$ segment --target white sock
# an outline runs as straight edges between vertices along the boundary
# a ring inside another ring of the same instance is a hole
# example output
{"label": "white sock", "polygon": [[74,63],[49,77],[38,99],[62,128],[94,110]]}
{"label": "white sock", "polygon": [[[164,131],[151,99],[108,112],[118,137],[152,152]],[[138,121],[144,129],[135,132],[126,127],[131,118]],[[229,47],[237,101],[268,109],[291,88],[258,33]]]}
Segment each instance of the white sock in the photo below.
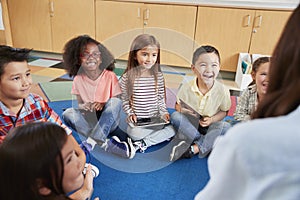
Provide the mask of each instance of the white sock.
{"label": "white sock", "polygon": [[94,148],[97,143],[96,141],[89,137],[88,137],[86,141],[86,142],[92,146],[92,149],[94,149]]}
{"label": "white sock", "polygon": [[104,141],[101,145],[99,144],[101,148],[102,148],[106,151],[108,147],[108,143],[109,139],[105,139],[105,143]]}

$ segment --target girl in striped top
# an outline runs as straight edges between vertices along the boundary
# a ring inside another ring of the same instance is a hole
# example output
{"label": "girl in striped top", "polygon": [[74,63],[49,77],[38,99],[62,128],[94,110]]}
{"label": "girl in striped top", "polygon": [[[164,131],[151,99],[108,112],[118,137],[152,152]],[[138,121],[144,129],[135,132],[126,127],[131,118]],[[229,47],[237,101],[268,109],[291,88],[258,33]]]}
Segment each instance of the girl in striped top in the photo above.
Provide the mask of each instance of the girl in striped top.
{"label": "girl in striped top", "polygon": [[[121,78],[120,84],[122,92],[123,109],[127,116],[127,122],[132,123],[137,122],[137,119],[142,118],[149,118],[157,116],[160,116],[168,121],[170,117],[166,107],[165,98],[165,85],[164,78],[159,65],[160,61],[160,45],[154,36],[146,34],[142,34],[137,36],[132,43],[129,54],[127,68]],[[133,141],[133,146],[136,147],[132,150],[131,157],[135,155],[135,150],[145,151],[147,147],[160,143],[174,136],[175,132],[171,125],[167,125],[162,128],[150,128],[134,127],[128,126],[127,132]]]}

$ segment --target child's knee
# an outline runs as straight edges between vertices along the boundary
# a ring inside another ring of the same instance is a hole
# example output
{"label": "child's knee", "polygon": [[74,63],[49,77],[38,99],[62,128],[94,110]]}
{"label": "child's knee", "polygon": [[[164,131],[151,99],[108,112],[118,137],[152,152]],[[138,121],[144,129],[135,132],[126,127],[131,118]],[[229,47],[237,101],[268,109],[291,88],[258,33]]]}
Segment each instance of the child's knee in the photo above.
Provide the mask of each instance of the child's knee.
{"label": "child's knee", "polygon": [[181,121],[182,115],[180,112],[176,111],[174,111],[171,115],[171,122],[178,123]]}
{"label": "child's knee", "polygon": [[118,108],[122,106],[122,102],[121,99],[113,97],[109,99],[106,104],[107,104],[113,107],[118,107]]}
{"label": "child's knee", "polygon": [[75,113],[75,109],[71,108],[67,108],[62,114],[62,119],[65,119],[63,120],[71,118],[72,115],[73,117]]}

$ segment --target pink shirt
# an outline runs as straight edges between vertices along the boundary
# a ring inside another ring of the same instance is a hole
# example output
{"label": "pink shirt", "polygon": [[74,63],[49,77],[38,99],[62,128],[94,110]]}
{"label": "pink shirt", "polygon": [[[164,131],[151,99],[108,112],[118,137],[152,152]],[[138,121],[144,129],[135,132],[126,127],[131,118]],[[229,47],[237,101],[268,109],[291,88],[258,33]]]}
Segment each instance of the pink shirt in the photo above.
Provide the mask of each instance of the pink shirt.
{"label": "pink shirt", "polygon": [[83,102],[99,102],[103,103],[107,102],[109,98],[116,96],[116,95],[121,94],[121,91],[118,80],[114,72],[106,70],[104,70],[101,74],[96,80],[92,80],[87,77],[84,73],[82,74],[77,74],[74,78],[71,93],[75,95],[80,95],[81,99],[82,97]]}

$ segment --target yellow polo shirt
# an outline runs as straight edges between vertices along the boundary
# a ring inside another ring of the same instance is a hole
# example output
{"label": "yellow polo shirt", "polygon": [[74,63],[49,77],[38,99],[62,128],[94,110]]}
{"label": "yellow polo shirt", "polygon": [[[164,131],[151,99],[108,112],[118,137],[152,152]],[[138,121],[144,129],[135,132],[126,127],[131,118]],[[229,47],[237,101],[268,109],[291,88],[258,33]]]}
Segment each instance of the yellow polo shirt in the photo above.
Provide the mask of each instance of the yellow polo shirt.
{"label": "yellow polo shirt", "polygon": [[186,103],[188,104],[199,113],[203,116],[210,116],[208,117],[214,116],[217,112],[222,111],[227,111],[230,109],[231,105],[230,93],[228,89],[221,83],[219,81],[215,80],[213,87],[204,95],[199,91],[197,84],[197,77],[194,78],[194,79],[190,81],[183,84],[182,85],[179,90],[177,94],[177,103],[179,104],[180,100],[178,99],[181,99]]}

